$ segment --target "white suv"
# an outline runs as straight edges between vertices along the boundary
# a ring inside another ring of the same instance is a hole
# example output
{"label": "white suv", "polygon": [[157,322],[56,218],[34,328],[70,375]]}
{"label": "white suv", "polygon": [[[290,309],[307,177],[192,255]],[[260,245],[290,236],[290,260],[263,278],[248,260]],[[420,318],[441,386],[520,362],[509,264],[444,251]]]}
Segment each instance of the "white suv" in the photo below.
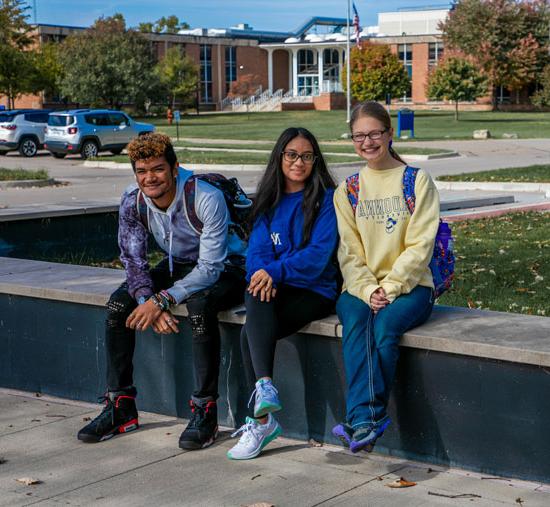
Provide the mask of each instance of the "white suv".
{"label": "white suv", "polygon": [[153,124],[136,122],[123,112],[111,110],[89,109],[78,109],[80,110],[57,111],[50,114],[45,139],[45,148],[51,152],[54,157],[62,158],[69,154],[79,153],[83,159],[96,157],[100,151],[108,151],[118,155],[132,139],[139,135],[156,130]]}
{"label": "white suv", "polygon": [[23,109],[15,110],[0,111],[0,156],[14,150],[18,150],[20,154],[26,157],[32,157],[36,155],[37,151],[43,147],[44,141],[44,136],[48,120],[50,110]]}

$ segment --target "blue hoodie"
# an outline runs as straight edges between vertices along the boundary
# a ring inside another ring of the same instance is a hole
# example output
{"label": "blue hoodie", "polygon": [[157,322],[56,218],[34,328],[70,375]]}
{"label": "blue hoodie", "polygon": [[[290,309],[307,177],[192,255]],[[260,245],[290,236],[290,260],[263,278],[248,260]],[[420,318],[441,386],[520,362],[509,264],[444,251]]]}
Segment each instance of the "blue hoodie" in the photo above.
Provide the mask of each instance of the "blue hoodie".
{"label": "blue hoodie", "polygon": [[325,194],[320,210],[313,227],[309,243],[303,247],[301,245],[303,237],[303,214],[302,209],[303,191],[285,194],[273,212],[271,220],[265,215],[260,216],[254,225],[250,238],[247,255],[247,282],[258,269],[265,269],[273,279],[274,285],[282,284],[312,290],[329,299],[337,299],[336,268],[333,257],[338,241],[337,223],[333,202],[334,190],[328,189]]}

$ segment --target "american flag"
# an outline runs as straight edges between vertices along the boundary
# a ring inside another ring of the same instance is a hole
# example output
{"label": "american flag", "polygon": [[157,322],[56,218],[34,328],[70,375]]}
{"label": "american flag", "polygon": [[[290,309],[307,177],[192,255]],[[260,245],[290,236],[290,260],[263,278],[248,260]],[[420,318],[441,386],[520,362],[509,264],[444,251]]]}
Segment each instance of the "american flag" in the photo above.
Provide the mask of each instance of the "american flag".
{"label": "american flag", "polygon": [[359,47],[360,45],[360,35],[361,29],[360,24],[359,15],[354,2],[352,4],[354,14],[353,21],[353,25],[355,29],[356,35],[356,46]]}

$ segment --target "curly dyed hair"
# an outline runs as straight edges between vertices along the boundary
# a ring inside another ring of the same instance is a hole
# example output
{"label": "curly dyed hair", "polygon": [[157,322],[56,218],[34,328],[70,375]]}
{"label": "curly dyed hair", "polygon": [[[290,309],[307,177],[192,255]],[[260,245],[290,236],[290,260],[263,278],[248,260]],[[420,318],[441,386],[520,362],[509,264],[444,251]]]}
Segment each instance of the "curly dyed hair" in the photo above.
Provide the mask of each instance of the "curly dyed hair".
{"label": "curly dyed hair", "polygon": [[134,171],[136,162],[142,160],[146,160],[165,156],[164,157],[172,169],[177,162],[177,158],[169,136],[159,133],[152,132],[141,135],[130,142],[127,147],[127,151]]}

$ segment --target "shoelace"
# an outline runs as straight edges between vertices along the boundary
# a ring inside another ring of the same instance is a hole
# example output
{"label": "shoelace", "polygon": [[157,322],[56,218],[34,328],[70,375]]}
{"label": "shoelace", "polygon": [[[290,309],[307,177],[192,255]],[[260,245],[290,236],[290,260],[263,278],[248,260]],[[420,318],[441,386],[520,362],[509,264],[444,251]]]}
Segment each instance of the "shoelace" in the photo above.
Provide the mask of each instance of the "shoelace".
{"label": "shoelace", "polygon": [[114,404],[107,394],[102,396],[98,397],[98,403],[101,404],[105,403],[105,407],[101,413],[102,414],[99,414],[98,418],[102,416],[103,414],[109,410],[110,410],[111,414],[111,418],[112,424],[113,426],[115,422],[115,412],[113,408]]}
{"label": "shoelace", "polygon": [[248,443],[256,432],[257,423],[253,421],[249,421],[243,425],[236,431],[231,435],[232,439],[242,433],[241,441],[244,443]]}
{"label": "shoelace", "polygon": [[[257,393],[261,396],[265,396],[271,394],[278,396],[278,391],[272,383],[262,383],[257,387],[256,387],[252,393],[247,405],[248,409],[249,408],[252,401]],[[259,391],[264,391],[264,392],[260,394]]]}

